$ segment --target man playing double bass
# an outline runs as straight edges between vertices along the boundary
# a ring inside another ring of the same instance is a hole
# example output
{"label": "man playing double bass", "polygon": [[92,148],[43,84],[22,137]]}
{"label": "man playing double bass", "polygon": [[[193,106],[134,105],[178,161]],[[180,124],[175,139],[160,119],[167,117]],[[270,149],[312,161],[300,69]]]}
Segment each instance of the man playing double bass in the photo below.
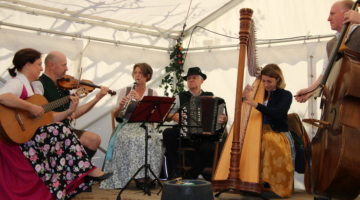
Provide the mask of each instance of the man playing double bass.
{"label": "man playing double bass", "polygon": [[[307,101],[311,96],[311,94],[307,94],[317,88],[321,81],[324,73],[328,64],[329,58],[331,54],[332,49],[336,46],[337,40],[344,25],[344,24],[349,22],[356,23],[360,23],[360,14],[353,10],[350,10],[354,2],[351,0],[341,0],[343,1],[338,1],[333,4],[330,11],[328,19],[331,25],[331,29],[337,31],[334,37],[327,43],[326,50],[327,56],[324,57],[324,61],[323,70],[321,74],[316,81],[316,82],[307,88],[299,90],[296,94],[295,98],[297,102],[303,103]],[[353,24],[350,28],[347,36],[345,37],[347,38],[345,43],[347,47],[360,54],[360,29],[358,24]]]}
{"label": "man playing double bass", "polygon": [[[188,74],[182,78],[187,81],[189,91],[179,93],[179,94],[176,98],[175,105],[172,111],[168,116],[167,121],[172,120],[179,123],[179,115],[178,110],[181,106],[190,101],[191,96],[214,96],[213,92],[205,92],[200,88],[207,76],[200,71],[202,70],[198,67],[193,67],[188,69]],[[195,148],[196,154],[192,168],[188,170],[186,174],[181,178],[188,179],[196,179],[206,166],[211,160],[214,154],[214,141],[205,138],[199,141],[192,141],[188,139],[182,139],[181,147],[190,147]],[[163,135],[163,139],[164,145],[166,149],[167,163],[169,175],[173,175],[173,177],[169,177],[169,179],[176,178],[178,174],[173,174],[178,164],[178,145],[179,129],[169,128],[164,130]],[[227,117],[224,113],[218,117],[218,122],[221,124],[225,124],[227,121]]]}
{"label": "man playing double bass", "polygon": [[[360,127],[357,119],[360,112],[360,101],[358,76],[360,67],[358,60],[360,52],[360,30],[357,24],[343,27],[344,22],[353,22],[358,21],[359,14],[349,10],[355,6],[354,1],[344,0],[333,3],[328,21],[330,21],[332,29],[337,31],[337,35],[327,43],[327,52],[330,62],[325,66],[329,66],[323,74],[323,78],[320,76],[317,82],[309,88],[301,90],[297,93],[296,100],[300,102],[305,102],[312,94],[306,94],[306,92],[311,92],[311,89],[320,89],[324,91],[321,97],[321,119],[303,119],[303,121],[318,127],[316,134],[312,139],[310,145],[307,149],[307,168],[304,181],[306,191],[320,197],[314,199],[354,199],[359,196],[360,186],[358,185],[360,174],[358,169],[360,165],[360,159],[357,154],[360,150],[359,142],[360,140]],[[345,48],[343,55],[338,56],[338,48],[343,41],[348,49]],[[322,88],[316,88],[320,83]]]}

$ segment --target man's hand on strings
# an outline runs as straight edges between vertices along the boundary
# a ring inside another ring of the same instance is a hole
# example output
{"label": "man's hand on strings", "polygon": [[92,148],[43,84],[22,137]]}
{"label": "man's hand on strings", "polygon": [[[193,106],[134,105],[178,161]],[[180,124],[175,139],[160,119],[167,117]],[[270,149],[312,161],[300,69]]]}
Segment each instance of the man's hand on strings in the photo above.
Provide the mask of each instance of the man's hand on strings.
{"label": "man's hand on strings", "polygon": [[96,98],[99,100],[102,98],[108,93],[109,89],[108,87],[102,86],[100,84],[100,91],[96,94]]}
{"label": "man's hand on strings", "polygon": [[68,108],[68,112],[70,113],[71,116],[71,113],[75,112],[77,107],[79,103],[79,96],[78,98],[77,94],[72,94],[74,95],[70,95],[70,101],[71,99],[69,110]]}
{"label": "man's hand on strings", "polygon": [[358,24],[360,23],[360,13],[354,10],[348,10],[348,11],[344,13],[344,20],[342,24],[346,24],[346,23],[350,22]]}
{"label": "man's hand on strings", "polygon": [[225,124],[226,123],[228,119],[226,115],[224,114],[226,113],[221,113],[223,114],[219,116],[218,121],[219,124]]}

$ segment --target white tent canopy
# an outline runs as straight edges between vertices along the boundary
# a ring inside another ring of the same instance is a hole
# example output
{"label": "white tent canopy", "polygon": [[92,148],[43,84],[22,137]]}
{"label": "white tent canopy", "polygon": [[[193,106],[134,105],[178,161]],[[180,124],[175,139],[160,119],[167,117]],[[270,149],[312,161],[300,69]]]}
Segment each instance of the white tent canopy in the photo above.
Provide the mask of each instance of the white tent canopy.
{"label": "white tent canopy", "polygon": [[[304,0],[300,1],[290,0],[274,0],[270,1],[258,0],[192,0],[186,1],[174,0],[170,1],[154,0],[104,0],[100,1],[72,0],[51,1],[47,0],[0,0],[0,7],[0,73],[2,78],[6,80],[10,79],[6,69],[12,66],[12,57],[17,50],[27,47],[35,48],[44,53],[44,57],[48,52],[55,50],[63,52],[68,58],[69,75],[77,75],[82,67],[82,79],[92,80],[94,84],[107,86],[112,90],[117,91],[121,88],[132,84],[131,71],[134,63],[147,62],[154,68],[154,75],[148,86],[155,89],[160,95],[164,92],[158,86],[165,73],[165,66],[170,65],[169,52],[183,32],[183,47],[188,50],[184,70],[194,66],[200,66],[208,77],[203,86],[204,91],[210,91],[226,100],[229,117],[229,127],[233,123],[238,55],[239,9],[250,8],[254,11],[253,15],[258,39],[258,59],[260,67],[270,63],[276,63],[283,69],[288,89],[294,94],[300,89],[308,86],[315,81],[321,71],[326,43],[335,32],[331,30],[327,19],[330,7],[336,0]],[[111,132],[111,122],[110,113],[115,107],[117,97],[105,96],[90,112],[76,121],[75,127],[94,132],[102,137],[101,147],[106,150]],[[318,118],[320,113],[313,99],[304,105],[293,101],[290,111],[298,113],[301,118]],[[94,161],[98,167],[102,167],[104,153],[99,150]],[[301,175],[295,175],[299,176],[295,184],[296,188],[303,188]],[[97,92],[96,90],[80,102],[85,103],[92,99]],[[317,130],[307,127],[310,137]]]}

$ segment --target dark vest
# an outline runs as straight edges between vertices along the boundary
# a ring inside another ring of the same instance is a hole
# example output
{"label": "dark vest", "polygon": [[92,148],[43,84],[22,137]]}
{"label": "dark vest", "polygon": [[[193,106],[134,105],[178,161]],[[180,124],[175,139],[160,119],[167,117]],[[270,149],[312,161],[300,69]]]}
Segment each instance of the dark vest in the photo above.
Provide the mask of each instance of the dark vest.
{"label": "dark vest", "polygon": [[359,54],[360,54],[360,29],[358,26],[350,35],[348,40],[347,40],[345,44],[346,44],[346,46],[350,48],[352,50]]}
{"label": "dark vest", "polygon": [[[193,95],[188,91],[184,92],[179,93],[180,105],[181,106],[186,103],[190,101],[190,100]],[[206,92],[202,91],[200,95],[201,96],[213,96],[215,95],[211,92]]]}
{"label": "dark vest", "polygon": [[[360,54],[360,29],[358,26],[349,36],[349,37],[346,42],[345,45],[352,50]],[[335,37],[328,41],[327,46],[327,51],[328,59],[330,55],[332,50],[335,46],[337,42],[337,41],[336,37]]]}
{"label": "dark vest", "polygon": [[335,47],[337,40],[336,36],[334,37],[329,41],[328,41],[326,49],[327,51],[327,55],[329,59],[332,49]]}
{"label": "dark vest", "polygon": [[[47,99],[48,102],[52,102],[70,94],[70,91],[61,89],[53,82],[54,81],[44,74],[42,74],[39,79],[39,80],[42,84],[44,88],[44,92],[43,96]],[[70,105],[70,103],[68,103],[66,104],[54,109],[53,111],[60,112],[62,112],[68,109]],[[66,119],[61,122],[63,122],[69,125],[69,121]]]}

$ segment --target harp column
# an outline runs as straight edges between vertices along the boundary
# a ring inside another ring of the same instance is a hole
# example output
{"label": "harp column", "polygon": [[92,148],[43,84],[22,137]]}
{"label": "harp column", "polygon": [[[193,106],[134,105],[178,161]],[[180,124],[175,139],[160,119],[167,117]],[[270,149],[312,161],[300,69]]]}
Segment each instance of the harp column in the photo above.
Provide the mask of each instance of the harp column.
{"label": "harp column", "polygon": [[243,81],[245,65],[246,52],[249,35],[250,34],[251,18],[253,13],[252,9],[245,8],[240,10],[240,29],[239,33],[240,45],[240,49],[238,67],[237,87],[236,94],[235,114],[234,119],[234,129],[233,142],[231,150],[231,155],[230,170],[228,180],[236,180],[240,178],[239,171],[240,171],[239,166],[241,153],[240,144],[240,128],[242,100]]}

